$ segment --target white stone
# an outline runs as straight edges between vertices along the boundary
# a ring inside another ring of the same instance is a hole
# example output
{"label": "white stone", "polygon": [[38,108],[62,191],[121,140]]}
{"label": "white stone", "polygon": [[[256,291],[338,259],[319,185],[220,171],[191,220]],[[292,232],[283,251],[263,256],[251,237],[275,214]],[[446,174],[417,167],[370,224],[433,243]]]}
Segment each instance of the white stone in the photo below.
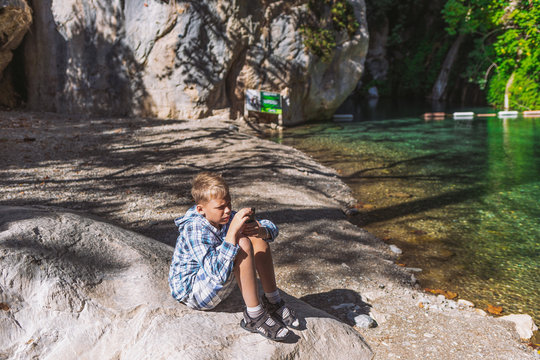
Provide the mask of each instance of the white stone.
{"label": "white stone", "polygon": [[538,330],[538,328],[534,322],[531,316],[524,314],[510,314],[512,315],[503,316],[497,319],[501,320],[513,322],[517,331],[521,339],[529,339],[533,336],[533,332]]}
{"label": "white stone", "polygon": [[395,245],[390,245],[390,250],[396,254],[398,254],[398,255],[402,254],[402,250],[398,247]]}
{"label": "white stone", "polygon": [[364,314],[358,315],[354,314],[357,315],[352,317],[354,321],[356,326],[363,329],[372,328],[376,326],[376,324],[375,320],[368,315]]}
{"label": "white stone", "polygon": [[467,300],[463,299],[458,299],[457,303],[459,307],[464,308],[473,308],[475,306],[474,303],[471,302]]}
{"label": "white stone", "polygon": [[488,315],[487,312],[483,311],[485,310],[479,309],[474,309],[475,312],[480,315],[485,317],[486,316]]}
{"label": "white stone", "polygon": [[175,301],[170,294],[167,278],[173,248],[149,238],[104,222],[57,210],[16,207],[0,207],[0,302],[7,304],[9,310],[0,310],[0,357],[12,359],[42,358],[47,359],[264,359],[288,358],[319,359],[321,353],[331,359],[371,359],[373,354],[358,332],[327,314],[285,294],[285,298],[306,322],[306,331],[295,330],[298,340],[294,343],[277,343],[246,331],[239,326],[242,308],[241,296],[237,290],[219,307],[209,312],[194,311]]}

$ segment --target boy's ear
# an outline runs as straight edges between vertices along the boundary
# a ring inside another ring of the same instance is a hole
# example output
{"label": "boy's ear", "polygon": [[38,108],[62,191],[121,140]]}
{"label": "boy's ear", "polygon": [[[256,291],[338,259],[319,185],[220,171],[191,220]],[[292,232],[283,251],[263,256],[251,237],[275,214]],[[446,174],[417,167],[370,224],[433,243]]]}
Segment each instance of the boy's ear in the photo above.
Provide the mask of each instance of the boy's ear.
{"label": "boy's ear", "polygon": [[204,210],[202,206],[203,205],[197,204],[196,207],[196,211],[200,214],[204,216],[205,216]]}

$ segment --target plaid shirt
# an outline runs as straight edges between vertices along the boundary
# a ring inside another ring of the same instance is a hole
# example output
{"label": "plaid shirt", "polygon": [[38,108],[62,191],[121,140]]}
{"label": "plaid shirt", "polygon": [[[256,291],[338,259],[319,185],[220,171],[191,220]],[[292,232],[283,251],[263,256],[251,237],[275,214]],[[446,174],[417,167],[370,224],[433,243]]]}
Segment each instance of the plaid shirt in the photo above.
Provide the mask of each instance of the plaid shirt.
{"label": "plaid shirt", "polygon": [[[232,212],[229,222],[218,229],[211,225],[209,221],[197,212],[195,205],[188,210],[184,216],[175,220],[180,233],[177,240],[169,273],[169,284],[174,298],[187,304],[191,307],[202,309],[210,309],[222,300],[218,295],[225,287],[231,283],[234,263],[234,259],[238,251],[238,246],[224,241],[231,222],[236,212]],[[278,235],[278,228],[270,220],[259,220],[261,226],[265,227],[270,237],[267,241],[272,242]]]}

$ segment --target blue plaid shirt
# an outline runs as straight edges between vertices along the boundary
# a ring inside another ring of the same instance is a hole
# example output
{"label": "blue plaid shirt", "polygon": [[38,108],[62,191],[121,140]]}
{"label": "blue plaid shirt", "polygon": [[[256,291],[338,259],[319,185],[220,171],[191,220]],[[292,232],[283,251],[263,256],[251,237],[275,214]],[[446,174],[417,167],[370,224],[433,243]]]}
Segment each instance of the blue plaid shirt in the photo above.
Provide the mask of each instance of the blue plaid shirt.
{"label": "blue plaid shirt", "polygon": [[[205,295],[197,296],[197,304],[190,304],[194,307],[207,308],[217,293],[230,278],[233,271],[234,260],[239,247],[224,241],[231,222],[236,212],[232,212],[229,222],[217,229],[204,217],[197,212],[195,205],[188,210],[184,216],[176,219],[174,223],[178,226],[179,232],[169,273],[169,283],[173,297],[180,301],[185,301],[190,295],[194,288],[200,289],[203,282]],[[269,237],[268,242],[274,241],[278,234],[278,228],[270,220],[259,220],[260,225],[267,229]]]}

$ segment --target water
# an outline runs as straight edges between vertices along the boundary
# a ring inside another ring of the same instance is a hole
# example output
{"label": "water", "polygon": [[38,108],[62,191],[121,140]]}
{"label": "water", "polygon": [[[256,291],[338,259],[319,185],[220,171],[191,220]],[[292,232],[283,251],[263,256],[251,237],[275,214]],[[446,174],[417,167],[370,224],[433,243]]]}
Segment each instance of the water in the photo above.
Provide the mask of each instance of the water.
{"label": "water", "polygon": [[350,220],[391,244],[395,244],[405,251],[398,261],[406,266],[423,268],[419,279],[422,287],[449,290],[483,308],[490,304],[503,307],[503,314],[516,313],[528,313],[540,324],[540,136],[540,119],[512,119],[484,118],[471,121],[457,121],[448,118],[440,121],[425,121],[417,117],[393,117],[382,119],[372,116],[372,120],[349,123],[319,123],[286,130],[276,140],[307,152],[323,163],[336,169],[351,187],[357,200],[360,214]]}

